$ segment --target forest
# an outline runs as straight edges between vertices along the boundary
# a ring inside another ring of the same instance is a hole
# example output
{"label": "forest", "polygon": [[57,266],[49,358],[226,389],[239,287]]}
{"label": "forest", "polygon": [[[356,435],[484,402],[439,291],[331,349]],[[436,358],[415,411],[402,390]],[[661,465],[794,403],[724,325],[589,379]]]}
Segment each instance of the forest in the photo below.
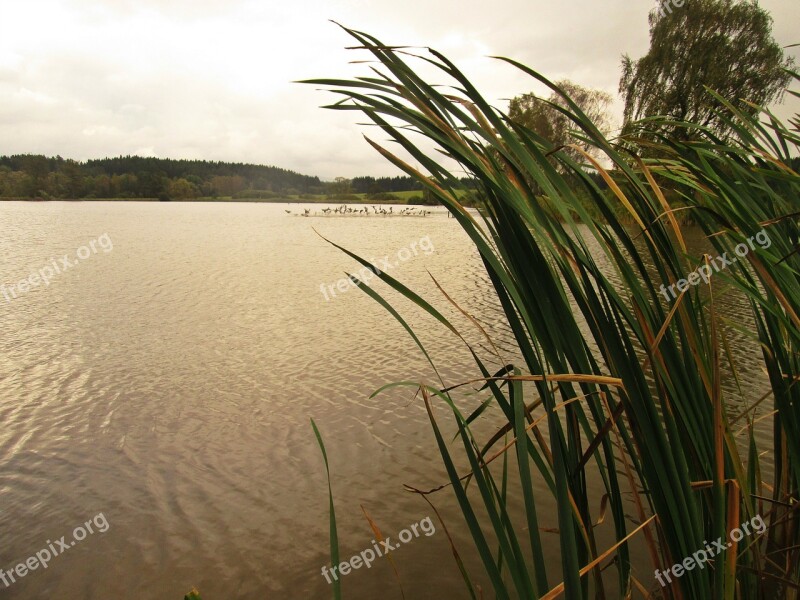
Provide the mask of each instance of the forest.
{"label": "forest", "polygon": [[69,159],[39,155],[0,156],[0,198],[81,199],[97,199],[101,198],[177,200],[203,198],[249,198],[264,199],[326,195],[336,197],[351,194],[366,194],[370,195],[421,190],[420,184],[409,177],[359,177],[348,179],[340,177],[333,181],[322,181],[319,177],[305,175],[273,166],[194,160],[178,160],[133,156],[100,159],[81,162]]}

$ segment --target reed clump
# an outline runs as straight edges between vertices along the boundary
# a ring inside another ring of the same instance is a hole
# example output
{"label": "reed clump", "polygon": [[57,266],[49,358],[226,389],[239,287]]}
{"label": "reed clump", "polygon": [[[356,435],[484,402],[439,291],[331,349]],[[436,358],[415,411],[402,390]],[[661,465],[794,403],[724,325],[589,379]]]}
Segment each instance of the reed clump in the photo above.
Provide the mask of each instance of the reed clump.
{"label": "reed clump", "polygon": [[[462,339],[475,361],[477,384],[490,397],[470,414],[461,413],[444,383],[418,386],[449,481],[496,598],[608,597],[610,577],[621,598],[636,593],[668,598],[797,598],[800,573],[800,298],[797,219],[800,212],[800,176],[790,165],[800,146],[800,119],[784,123],[764,109],[745,115],[726,102],[720,114],[734,134],[724,141],[699,125],[684,123],[682,141],[655,138],[659,120],[637,123],[626,140],[608,140],[567,96],[564,111],[574,125],[575,135],[595,149],[580,162],[491,106],[453,63],[433,49],[416,58],[410,49],[388,47],[369,34],[346,30],[378,63],[369,75],[349,80],[313,80],[340,96],[330,108],[360,112],[403,150],[403,155],[369,139],[369,143],[389,161],[419,181],[427,192],[449,211],[477,247],[513,334],[521,362],[501,366],[499,354],[477,350],[440,310],[390,276],[375,269],[375,275]],[[741,367],[728,347],[730,321],[718,299],[722,292],[740,294],[752,314],[752,336],[762,348],[754,357],[768,377],[769,393],[736,409],[723,377],[737,377]],[[716,254],[729,253],[763,230],[772,244],[755,247],[723,272],[666,300],[659,290],[687,278]],[[685,568],[662,587],[652,573],[667,571],[709,543],[760,517],[765,531],[727,545],[701,568]],[[555,499],[560,565],[547,564],[543,550],[541,498],[533,493],[535,481]],[[481,202],[482,221],[459,203],[461,170],[472,176]],[[683,237],[686,220],[703,230],[710,244],[707,256],[691,256]],[[499,408],[498,434],[486,442],[472,433],[476,421],[489,418],[488,403]],[[522,516],[512,515],[497,468],[503,463],[524,507]],[[458,433],[455,443],[446,438],[431,408],[435,402],[448,406]],[[359,282],[361,289],[392,311],[436,369],[435,361],[397,310],[375,290]],[[652,570],[633,572],[631,541],[644,544]],[[601,514],[613,524],[614,542],[601,545],[595,531]],[[421,60],[447,81],[435,86],[417,73],[412,61]],[[500,59],[564,96],[558,87],[533,70],[512,60]],[[754,430],[767,419],[773,433],[767,445],[759,445]],[[657,159],[641,158],[644,139],[658,144]],[[413,133],[434,143],[441,154],[421,151]],[[465,585],[474,599],[479,596],[472,575],[463,570]],[[602,498],[591,494],[587,479],[602,480]],[[468,478],[455,465],[469,463]]]}

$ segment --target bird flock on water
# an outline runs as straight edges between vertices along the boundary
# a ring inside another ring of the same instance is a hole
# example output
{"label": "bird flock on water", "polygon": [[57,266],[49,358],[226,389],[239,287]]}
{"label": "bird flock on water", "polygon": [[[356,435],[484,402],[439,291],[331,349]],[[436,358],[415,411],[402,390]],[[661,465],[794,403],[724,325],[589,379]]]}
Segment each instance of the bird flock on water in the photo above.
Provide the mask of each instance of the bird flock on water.
{"label": "bird flock on water", "polygon": [[414,206],[406,207],[394,212],[392,205],[387,209],[381,206],[364,206],[360,208],[354,208],[344,204],[335,208],[324,208],[320,211],[313,211],[307,208],[301,210],[302,212],[293,213],[291,210],[285,209],[286,213],[291,215],[307,217],[314,216],[376,216],[409,216],[424,217],[432,213],[431,211]]}

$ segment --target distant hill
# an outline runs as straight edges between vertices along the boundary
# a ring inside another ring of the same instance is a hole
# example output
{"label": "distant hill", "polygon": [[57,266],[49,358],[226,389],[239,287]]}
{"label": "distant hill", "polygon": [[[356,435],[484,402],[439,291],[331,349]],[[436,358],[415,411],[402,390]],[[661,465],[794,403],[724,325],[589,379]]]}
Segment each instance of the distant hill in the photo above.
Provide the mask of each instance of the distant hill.
{"label": "distant hill", "polygon": [[318,177],[304,175],[276,167],[247,164],[163,159],[129,156],[80,162],[59,157],[52,158],[39,155],[0,156],[0,197],[105,198],[182,198],[230,196],[249,189],[280,195],[323,193],[324,185]]}
{"label": "distant hill", "polygon": [[198,160],[178,160],[131,156],[90,160],[85,163],[86,170],[95,174],[102,174],[110,176],[141,173],[162,174],[170,179],[186,178],[192,180],[210,181],[217,177],[240,177],[249,185],[255,189],[285,192],[292,190],[296,193],[319,193],[322,183],[318,177],[303,175],[289,170],[276,167],[251,164],[202,161]]}
{"label": "distant hill", "polygon": [[283,195],[323,193],[325,186],[318,177],[304,175],[273,166],[203,161],[161,159],[133,156],[125,156],[80,162],[60,157],[49,157],[38,155],[0,156],[0,197],[105,198],[145,198],[178,199],[203,197],[231,196],[246,190],[257,190],[267,194]]}
{"label": "distant hill", "polygon": [[[378,177],[365,176],[348,179],[340,177],[332,182],[273,166],[194,160],[179,160],[132,156],[98,159],[82,162],[64,158],[39,155],[0,156],[0,198],[86,199],[99,198],[182,200],[203,198],[268,200],[275,199],[310,200],[407,202],[434,203],[418,181],[406,176]],[[469,181],[463,180],[464,190],[472,187]]]}

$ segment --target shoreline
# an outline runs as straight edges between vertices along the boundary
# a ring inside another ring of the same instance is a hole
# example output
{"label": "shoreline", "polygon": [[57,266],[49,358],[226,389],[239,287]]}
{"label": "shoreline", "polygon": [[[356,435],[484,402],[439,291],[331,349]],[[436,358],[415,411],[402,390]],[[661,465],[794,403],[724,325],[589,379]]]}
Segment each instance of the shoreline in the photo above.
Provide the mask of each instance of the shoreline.
{"label": "shoreline", "polygon": [[156,198],[82,198],[78,199],[58,198],[45,199],[41,198],[10,198],[1,197],[0,202],[119,202],[187,203],[207,203],[211,202],[224,203],[257,203],[280,204],[316,204],[347,205],[354,204],[358,205],[433,206],[414,202],[404,202],[403,199],[393,200],[347,199],[301,199],[279,198],[268,199],[256,198],[190,198],[163,200]]}

